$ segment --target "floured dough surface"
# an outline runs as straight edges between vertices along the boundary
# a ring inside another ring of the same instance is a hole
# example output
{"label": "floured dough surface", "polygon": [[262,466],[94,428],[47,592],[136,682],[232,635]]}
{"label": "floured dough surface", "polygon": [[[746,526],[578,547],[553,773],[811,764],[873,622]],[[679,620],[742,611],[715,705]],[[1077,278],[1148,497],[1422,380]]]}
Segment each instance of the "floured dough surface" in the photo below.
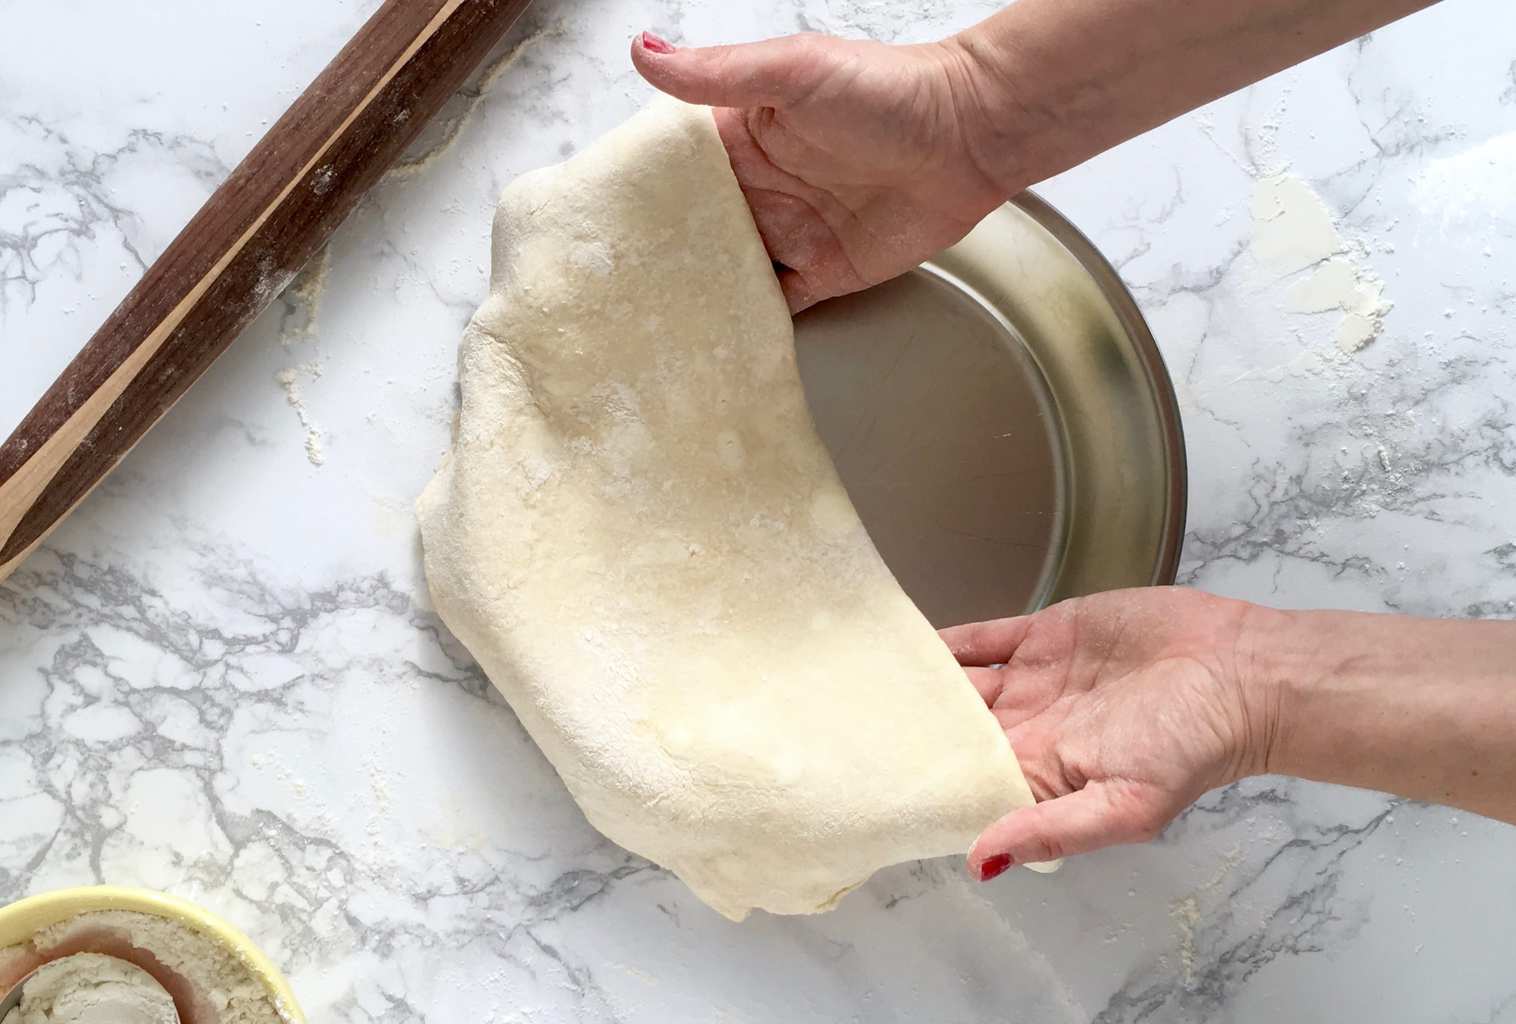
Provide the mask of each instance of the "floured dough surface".
{"label": "floured dough surface", "polygon": [[791,319],[708,110],[661,100],[567,163],[524,175],[505,190],[495,217],[491,292],[466,331],[459,356],[462,405],[454,449],[419,501],[427,578],[438,611],[505,695],[596,828],[621,845],[672,870],[717,911],[737,919],[756,907],[783,914],[823,911],[883,865],[964,851],[984,824],[1033,800],[1004,735],[946,649],[876,554],[813,428],[796,368]]}

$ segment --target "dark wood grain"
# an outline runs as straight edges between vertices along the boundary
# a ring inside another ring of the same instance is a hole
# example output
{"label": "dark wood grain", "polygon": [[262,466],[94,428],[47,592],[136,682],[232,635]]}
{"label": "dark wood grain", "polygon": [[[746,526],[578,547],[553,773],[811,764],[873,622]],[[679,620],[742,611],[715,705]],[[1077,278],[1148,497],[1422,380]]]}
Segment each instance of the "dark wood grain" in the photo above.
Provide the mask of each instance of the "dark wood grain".
{"label": "dark wood grain", "polygon": [[0,448],[0,580],[92,489],[304,265],[528,5],[530,0],[388,0],[290,107],[154,263]]}

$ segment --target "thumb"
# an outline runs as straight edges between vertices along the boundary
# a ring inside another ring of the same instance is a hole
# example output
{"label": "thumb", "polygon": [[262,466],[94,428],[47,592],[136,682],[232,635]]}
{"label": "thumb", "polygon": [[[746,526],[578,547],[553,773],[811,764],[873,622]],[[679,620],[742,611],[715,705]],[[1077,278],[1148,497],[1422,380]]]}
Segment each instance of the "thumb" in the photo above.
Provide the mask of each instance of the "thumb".
{"label": "thumb", "polygon": [[632,62],[645,79],[656,88],[688,103],[727,107],[781,107],[804,95],[813,85],[825,66],[819,36],[795,35],[747,44],[680,49],[645,31],[634,38],[631,49]]}
{"label": "thumb", "polygon": [[1148,807],[1128,782],[1095,782],[1074,793],[1011,812],[984,829],[967,855],[970,874],[981,880],[989,880],[1011,866],[1046,862],[1119,844],[1143,842],[1155,837],[1162,830],[1163,817]]}

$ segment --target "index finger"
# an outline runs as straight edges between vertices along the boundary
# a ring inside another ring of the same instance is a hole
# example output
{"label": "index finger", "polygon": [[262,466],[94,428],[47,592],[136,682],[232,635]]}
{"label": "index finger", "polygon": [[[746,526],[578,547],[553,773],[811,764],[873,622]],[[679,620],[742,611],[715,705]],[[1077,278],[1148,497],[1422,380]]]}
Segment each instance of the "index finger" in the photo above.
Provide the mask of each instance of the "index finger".
{"label": "index finger", "polygon": [[939,635],[947,645],[961,666],[983,666],[1007,663],[1027,634],[1031,616],[1019,616],[950,627],[939,631]]}

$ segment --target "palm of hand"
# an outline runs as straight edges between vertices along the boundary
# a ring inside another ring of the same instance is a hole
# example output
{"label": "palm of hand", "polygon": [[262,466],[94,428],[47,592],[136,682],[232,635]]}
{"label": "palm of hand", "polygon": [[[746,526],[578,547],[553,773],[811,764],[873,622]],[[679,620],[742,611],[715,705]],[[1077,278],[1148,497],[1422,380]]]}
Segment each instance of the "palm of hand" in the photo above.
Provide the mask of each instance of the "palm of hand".
{"label": "palm of hand", "polygon": [[1245,775],[1247,753],[1254,748],[1249,711],[1235,682],[1239,675],[1229,660],[1239,625],[1240,607],[1193,591],[1157,589],[1106,594],[1067,602],[1032,616],[947,630],[943,635],[1007,734],[1039,803],[1034,813],[1015,813],[988,829],[975,848],[977,858],[1008,848],[1015,863],[1053,859],[1111,844],[1151,839],[1182,809],[1207,790]]}
{"label": "palm of hand", "polygon": [[744,47],[714,48],[660,55],[634,45],[633,60],[656,85],[686,98],[715,105],[718,127],[767,249],[781,269],[780,280],[792,310],[798,311],[822,299],[855,291],[900,274],[959,239],[1005,198],[968,155],[966,113],[952,86],[953,55],[944,46],[896,46],[818,36],[795,36]]}
{"label": "palm of hand", "polygon": [[780,277],[792,308],[799,310],[823,298],[858,290],[895,276],[960,239],[1003,198],[966,158],[962,118],[948,86],[941,55],[932,47],[895,48],[868,42],[817,39],[798,47],[793,70],[795,101],[784,105],[721,109],[716,120],[770,255],[787,270]]}

